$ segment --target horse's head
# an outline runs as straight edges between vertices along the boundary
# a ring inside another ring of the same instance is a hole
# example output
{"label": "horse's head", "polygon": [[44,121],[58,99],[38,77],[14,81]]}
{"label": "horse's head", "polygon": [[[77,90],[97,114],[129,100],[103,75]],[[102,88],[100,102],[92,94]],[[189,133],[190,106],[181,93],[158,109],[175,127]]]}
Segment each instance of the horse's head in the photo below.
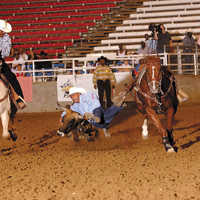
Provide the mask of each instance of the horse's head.
{"label": "horse's head", "polygon": [[161,75],[161,69],[160,58],[155,56],[149,56],[144,59],[144,63],[146,70],[146,77],[150,91],[151,93],[155,94],[160,92],[161,80],[162,76]]}

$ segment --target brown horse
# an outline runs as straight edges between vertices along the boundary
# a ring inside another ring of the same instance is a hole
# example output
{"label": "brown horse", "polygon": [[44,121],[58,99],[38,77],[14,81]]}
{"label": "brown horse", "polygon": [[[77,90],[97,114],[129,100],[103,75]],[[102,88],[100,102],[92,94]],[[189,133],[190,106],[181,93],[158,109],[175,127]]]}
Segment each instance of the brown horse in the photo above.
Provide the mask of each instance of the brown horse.
{"label": "brown horse", "polygon": [[[173,152],[176,150],[172,132],[173,130],[173,124],[174,116],[177,110],[178,103],[175,80],[173,75],[165,66],[161,66],[160,62],[160,58],[155,56],[148,56],[144,58],[142,63],[140,67],[140,71],[136,81],[134,89],[137,108],[144,114],[145,118],[143,126],[142,125],[143,131],[143,137],[147,137],[148,135],[147,123],[147,119],[151,119],[161,134],[163,143],[165,148],[167,152]],[[159,112],[165,114],[167,119],[167,127],[165,128],[161,122],[159,116]]]}

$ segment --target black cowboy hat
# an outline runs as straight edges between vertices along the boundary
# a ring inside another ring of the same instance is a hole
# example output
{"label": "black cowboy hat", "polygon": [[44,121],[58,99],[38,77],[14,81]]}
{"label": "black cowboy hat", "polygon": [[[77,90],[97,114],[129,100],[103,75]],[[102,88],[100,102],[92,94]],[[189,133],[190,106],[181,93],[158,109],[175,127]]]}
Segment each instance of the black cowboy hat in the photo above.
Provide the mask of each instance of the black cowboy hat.
{"label": "black cowboy hat", "polygon": [[40,54],[40,56],[47,56],[47,53],[43,51],[41,51]]}
{"label": "black cowboy hat", "polygon": [[97,59],[98,62],[103,59],[107,65],[109,62],[109,61],[106,57],[102,56]]}

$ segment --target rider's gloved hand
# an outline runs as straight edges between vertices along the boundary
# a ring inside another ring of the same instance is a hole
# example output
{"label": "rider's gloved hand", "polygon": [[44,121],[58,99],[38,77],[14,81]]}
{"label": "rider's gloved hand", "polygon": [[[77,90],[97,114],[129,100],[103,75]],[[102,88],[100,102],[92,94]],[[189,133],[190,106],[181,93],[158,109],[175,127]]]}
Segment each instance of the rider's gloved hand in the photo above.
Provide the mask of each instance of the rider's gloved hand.
{"label": "rider's gloved hand", "polygon": [[97,123],[100,123],[101,119],[93,114],[91,113],[86,112],[84,115],[84,119],[88,120],[92,120]]}

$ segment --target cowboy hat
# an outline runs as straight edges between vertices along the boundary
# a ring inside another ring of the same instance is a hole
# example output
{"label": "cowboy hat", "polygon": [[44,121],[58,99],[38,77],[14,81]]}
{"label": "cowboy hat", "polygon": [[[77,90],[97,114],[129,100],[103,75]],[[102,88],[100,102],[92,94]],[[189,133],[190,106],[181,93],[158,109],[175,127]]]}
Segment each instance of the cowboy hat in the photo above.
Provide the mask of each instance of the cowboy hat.
{"label": "cowboy hat", "polygon": [[76,93],[85,94],[86,92],[86,90],[82,88],[76,87],[71,87],[69,90],[69,95],[75,94]]}
{"label": "cowboy hat", "polygon": [[8,33],[12,31],[12,27],[10,23],[9,23],[4,20],[0,20],[0,30],[6,33]]}
{"label": "cowboy hat", "polygon": [[98,62],[103,59],[104,60],[106,61],[104,62],[108,62],[108,59],[106,57],[102,56],[97,59]]}

